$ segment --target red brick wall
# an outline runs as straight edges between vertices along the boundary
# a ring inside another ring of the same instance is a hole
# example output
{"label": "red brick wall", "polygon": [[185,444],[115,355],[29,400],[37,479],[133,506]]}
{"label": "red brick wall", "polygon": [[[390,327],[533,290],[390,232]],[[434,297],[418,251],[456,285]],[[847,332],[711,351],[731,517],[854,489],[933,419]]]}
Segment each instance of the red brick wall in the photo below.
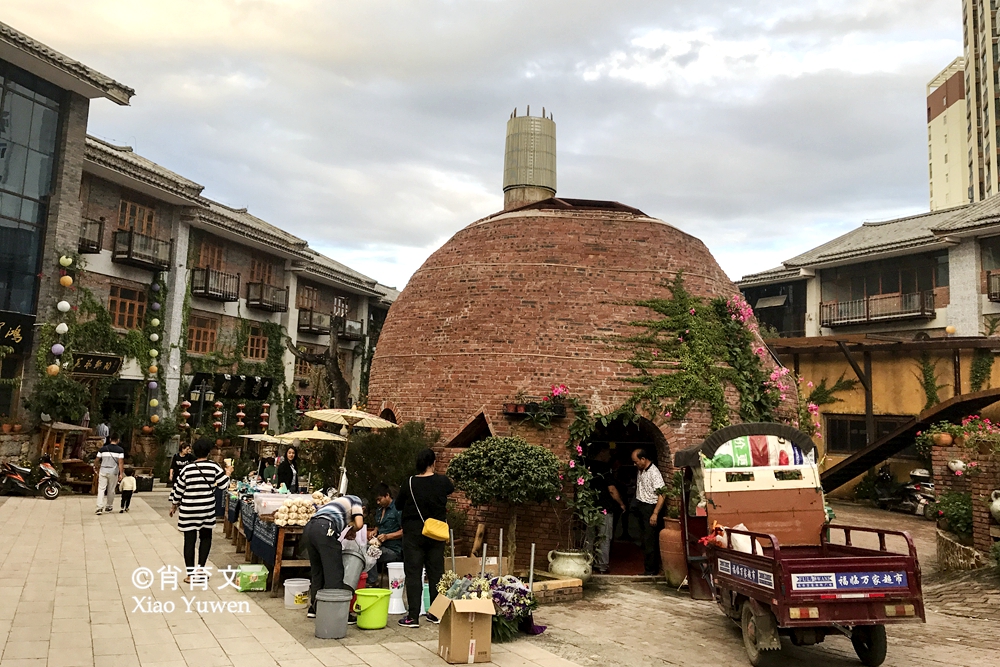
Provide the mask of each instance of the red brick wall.
{"label": "red brick wall", "polygon": [[[989,505],[992,492],[1000,488],[1000,464],[995,455],[981,454],[968,448],[954,445],[948,446],[935,446],[932,451],[932,464],[936,491],[939,496],[949,492],[965,492],[971,494],[973,511],[973,545],[979,550],[988,554],[994,541],[990,528],[998,525],[989,512]],[[967,465],[972,462],[977,462],[978,474],[957,476],[947,466],[948,462],[956,459],[964,461]]]}
{"label": "red brick wall", "polygon": [[[503,404],[520,391],[539,397],[548,393],[552,384],[563,383],[593,411],[607,413],[626,400],[630,387],[625,380],[637,373],[626,361],[630,353],[610,347],[609,337],[636,333],[629,323],[649,316],[649,311],[630,304],[636,300],[670,296],[665,284],[683,270],[688,291],[707,299],[739,293],[701,241],[661,221],[620,212],[528,212],[504,214],[469,225],[433,254],[414,275],[390,311],[373,361],[368,408],[376,413],[390,403],[400,423],[417,419],[442,432],[446,442],[481,409],[498,435],[520,435],[532,443],[549,447],[562,459],[568,458],[564,445],[572,415],[544,432],[502,415]],[[530,542],[537,542],[542,566],[545,552],[559,544],[559,520],[548,506],[522,511],[518,526],[518,567],[526,564]],[[701,442],[711,423],[705,406],[695,406],[683,421],[659,425],[671,451],[660,451],[660,461],[669,462],[671,452]],[[471,508],[461,500],[462,509],[468,512],[467,538],[480,520],[486,520],[491,544],[508,517],[505,508]],[[439,468],[442,472],[457,450],[443,449]],[[739,397],[731,387],[726,398],[735,410]]]}

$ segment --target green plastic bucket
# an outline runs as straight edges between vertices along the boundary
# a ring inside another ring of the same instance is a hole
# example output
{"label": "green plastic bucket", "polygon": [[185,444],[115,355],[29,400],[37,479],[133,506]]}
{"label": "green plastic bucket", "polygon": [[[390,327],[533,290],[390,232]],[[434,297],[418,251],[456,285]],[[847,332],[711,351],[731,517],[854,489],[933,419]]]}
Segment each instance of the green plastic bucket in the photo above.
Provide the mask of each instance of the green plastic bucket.
{"label": "green plastic bucket", "polygon": [[357,628],[362,629],[381,629],[386,627],[388,619],[389,599],[392,592],[388,589],[366,588],[357,590],[355,594],[357,598],[354,611],[357,615]]}

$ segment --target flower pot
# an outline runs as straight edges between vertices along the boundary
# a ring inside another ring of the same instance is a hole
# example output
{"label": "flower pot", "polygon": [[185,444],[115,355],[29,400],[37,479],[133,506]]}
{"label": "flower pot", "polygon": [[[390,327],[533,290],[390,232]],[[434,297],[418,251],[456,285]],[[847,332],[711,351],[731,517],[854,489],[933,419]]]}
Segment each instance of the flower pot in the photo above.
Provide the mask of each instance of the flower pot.
{"label": "flower pot", "polygon": [[517,404],[513,403],[505,403],[504,406],[504,413],[506,414],[517,413]]}
{"label": "flower pot", "polygon": [[687,561],[684,548],[680,523],[679,519],[664,518],[664,526],[659,535],[659,545],[662,565],[668,584],[675,588],[681,585],[687,575]]}
{"label": "flower pot", "polygon": [[14,433],[19,433],[23,430],[21,429],[23,428],[21,424],[14,424],[12,429]]}
{"label": "flower pot", "polygon": [[519,413],[525,413],[526,411],[527,406],[524,404],[517,404],[516,407],[516,412]]}
{"label": "flower pot", "polygon": [[964,447],[966,443],[966,438],[963,434],[954,438],[954,444],[960,447]]}
{"label": "flower pot", "polygon": [[8,434],[11,432],[12,428],[12,424],[6,423],[1,425],[0,424],[0,429],[4,434]]}
{"label": "flower pot", "polygon": [[585,582],[589,580],[592,574],[592,566],[593,558],[592,554],[580,551],[565,551],[553,550],[548,553],[549,572],[558,575],[577,578]]}
{"label": "flower pot", "polygon": [[947,446],[952,444],[953,440],[952,436],[947,433],[935,433],[932,438],[934,445],[939,446]]}

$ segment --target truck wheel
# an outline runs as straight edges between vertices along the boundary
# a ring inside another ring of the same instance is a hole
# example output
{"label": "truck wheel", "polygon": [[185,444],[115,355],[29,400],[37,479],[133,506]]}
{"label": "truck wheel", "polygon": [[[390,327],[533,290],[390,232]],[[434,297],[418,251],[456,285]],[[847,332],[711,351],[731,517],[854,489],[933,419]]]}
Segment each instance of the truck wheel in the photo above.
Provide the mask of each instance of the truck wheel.
{"label": "truck wheel", "polygon": [[873,625],[871,626],[856,626],[852,631],[851,640],[857,655],[863,664],[867,667],[878,667],[884,662],[887,652],[887,640],[885,627],[881,625]]}
{"label": "truck wheel", "polygon": [[742,606],[741,621],[741,626],[744,643],[750,664],[754,667],[766,667],[773,663],[775,656],[768,651],[760,648],[757,633],[756,621],[749,601],[745,601]]}

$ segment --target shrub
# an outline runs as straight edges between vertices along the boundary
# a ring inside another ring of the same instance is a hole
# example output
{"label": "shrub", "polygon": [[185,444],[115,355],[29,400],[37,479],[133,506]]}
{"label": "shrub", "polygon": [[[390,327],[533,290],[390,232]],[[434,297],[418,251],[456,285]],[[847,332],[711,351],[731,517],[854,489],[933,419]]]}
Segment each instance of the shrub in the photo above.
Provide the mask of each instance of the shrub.
{"label": "shrub", "polygon": [[877,475],[875,469],[870,469],[854,489],[855,500],[859,500],[878,501],[878,496],[876,485]]}
{"label": "shrub", "polygon": [[942,495],[938,501],[938,508],[939,516],[947,522],[948,530],[959,536],[967,537],[972,534],[973,526],[973,507],[970,493],[950,492]]}
{"label": "shrub", "polygon": [[472,444],[469,449],[455,457],[449,465],[448,473],[458,490],[462,491],[473,505],[480,506],[495,503],[507,503],[510,507],[510,518],[507,536],[511,556],[516,552],[515,536],[518,505],[530,502],[542,502],[554,500],[561,490],[559,477],[560,465],[558,458],[548,449],[531,444],[519,437],[491,437]]}
{"label": "shrub", "polygon": [[[386,483],[395,493],[415,470],[415,459],[418,451],[435,446],[441,437],[438,431],[426,428],[424,422],[415,421],[405,423],[401,427],[374,431],[358,431],[352,435],[348,451],[346,467],[348,471],[350,493],[372,501],[369,497],[373,488],[380,482]],[[339,483],[340,475],[339,468],[343,454],[343,447],[325,445],[315,458],[314,476],[317,488],[335,486]]]}

